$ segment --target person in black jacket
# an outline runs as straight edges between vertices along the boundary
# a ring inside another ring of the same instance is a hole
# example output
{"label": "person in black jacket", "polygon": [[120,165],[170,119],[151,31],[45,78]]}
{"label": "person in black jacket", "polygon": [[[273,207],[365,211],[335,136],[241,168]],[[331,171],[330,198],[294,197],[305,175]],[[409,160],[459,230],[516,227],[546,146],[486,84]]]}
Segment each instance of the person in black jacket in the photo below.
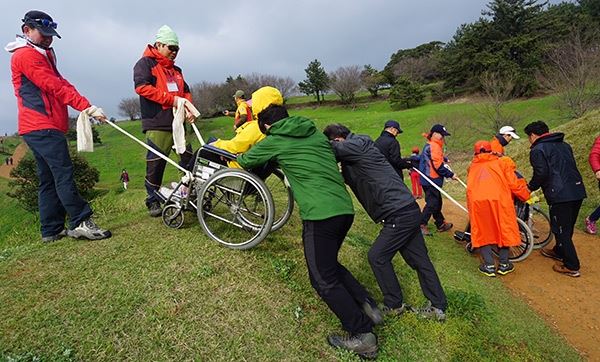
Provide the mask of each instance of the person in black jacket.
{"label": "person in black jacket", "polygon": [[422,291],[429,301],[428,305],[415,311],[422,317],[444,320],[447,301],[439,279],[428,253],[420,227],[421,212],[418,205],[409,190],[399,177],[392,171],[392,167],[368,136],[352,134],[348,128],[339,124],[332,124],[325,128],[324,133],[330,141],[337,160],[341,162],[343,177],[374,222],[382,224],[382,229],[368,253],[368,260],[384,297],[383,311],[389,314],[401,314],[406,308],[401,289],[392,264],[393,257],[399,252],[409,266],[417,271]]}
{"label": "person in black jacket", "polygon": [[556,240],[556,244],[553,248],[541,249],[541,255],[557,260],[562,263],[553,266],[554,271],[573,277],[580,277],[580,264],[572,238],[575,225],[582,201],[587,196],[581,175],[578,171],[571,146],[564,141],[564,133],[549,133],[549,127],[542,121],[537,121],[527,125],[524,130],[531,144],[530,161],[534,173],[528,184],[529,190],[534,191],[541,187],[550,209],[551,228]]}
{"label": "person in black jacket", "polygon": [[375,142],[375,145],[391,165],[395,171],[403,181],[403,169],[411,169],[412,165],[408,161],[401,158],[401,152],[400,145],[396,138],[402,131],[398,122],[394,120],[388,120],[384,125],[384,129],[379,137]]}

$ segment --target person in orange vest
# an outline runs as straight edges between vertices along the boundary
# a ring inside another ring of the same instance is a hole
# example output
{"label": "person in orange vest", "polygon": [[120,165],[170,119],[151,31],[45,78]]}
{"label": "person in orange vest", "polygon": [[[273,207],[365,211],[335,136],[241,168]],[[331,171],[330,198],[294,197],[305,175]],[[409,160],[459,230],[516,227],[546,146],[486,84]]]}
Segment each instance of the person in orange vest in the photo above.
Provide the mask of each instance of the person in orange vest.
{"label": "person in orange vest", "polygon": [[[500,157],[492,151],[492,147],[489,141],[477,141],[474,146],[474,156],[468,170],[467,187],[467,202],[471,227],[471,238],[472,246],[478,249],[483,261],[479,268],[480,273],[493,278],[496,274],[505,275],[515,270],[514,266],[509,260],[509,247],[520,245],[521,241],[514,204],[513,195],[523,201],[530,199],[530,192],[524,179],[518,179],[514,171],[516,167],[513,161],[507,157]],[[496,269],[492,251],[493,246],[499,247],[499,264]]]}
{"label": "person in orange vest", "polygon": [[492,151],[493,152],[501,156],[505,154],[504,147],[506,146],[514,139],[518,140],[520,138],[516,133],[515,129],[510,126],[503,126],[490,142]]}
{"label": "person in orange vest", "polygon": [[232,112],[228,110],[222,111],[225,116],[234,116],[234,130],[235,130],[247,122],[252,121],[253,117],[252,112],[249,106],[248,102],[245,98],[245,94],[243,90],[237,90],[233,97],[237,107],[236,111]]}
{"label": "person in orange vest", "polygon": [[437,231],[442,232],[450,230],[454,225],[446,221],[442,211],[443,202],[441,192],[430,184],[429,180],[441,188],[445,178],[457,179],[456,175],[446,166],[447,159],[444,154],[444,140],[446,136],[450,136],[450,134],[443,125],[437,124],[432,127],[430,131],[426,136],[428,142],[424,147],[420,158],[419,171],[428,178],[421,176],[420,181],[424,191],[426,204],[422,211],[421,228],[422,234],[428,236],[432,235],[427,228],[428,221],[433,215]]}

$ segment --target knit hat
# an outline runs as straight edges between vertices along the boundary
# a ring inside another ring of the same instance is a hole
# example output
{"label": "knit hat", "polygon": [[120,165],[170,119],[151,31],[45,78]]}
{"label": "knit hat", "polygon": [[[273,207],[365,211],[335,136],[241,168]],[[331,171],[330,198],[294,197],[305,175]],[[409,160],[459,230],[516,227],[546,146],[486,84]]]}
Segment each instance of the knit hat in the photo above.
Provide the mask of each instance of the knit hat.
{"label": "knit hat", "polygon": [[252,94],[252,111],[256,116],[264,110],[271,105],[283,105],[283,98],[280,92],[276,88],[268,86],[266,86],[259,89]]}
{"label": "knit hat", "polygon": [[179,46],[179,42],[178,38],[176,34],[169,26],[165,25],[163,25],[163,26],[159,28],[158,32],[157,32],[155,41],[163,44],[170,45],[174,45]]}

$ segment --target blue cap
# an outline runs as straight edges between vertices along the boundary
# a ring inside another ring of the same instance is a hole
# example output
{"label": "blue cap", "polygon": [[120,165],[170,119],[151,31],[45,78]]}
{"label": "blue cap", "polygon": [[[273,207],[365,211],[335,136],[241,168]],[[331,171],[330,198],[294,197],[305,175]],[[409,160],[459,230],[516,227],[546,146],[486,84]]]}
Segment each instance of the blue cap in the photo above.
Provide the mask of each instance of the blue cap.
{"label": "blue cap", "polygon": [[384,129],[389,128],[393,128],[397,129],[401,134],[403,132],[398,122],[394,120],[388,120],[384,125]]}
{"label": "blue cap", "polygon": [[443,136],[449,136],[451,135],[446,129],[443,125],[439,124],[435,124],[431,129],[430,133],[431,132],[432,133],[436,132],[441,134]]}

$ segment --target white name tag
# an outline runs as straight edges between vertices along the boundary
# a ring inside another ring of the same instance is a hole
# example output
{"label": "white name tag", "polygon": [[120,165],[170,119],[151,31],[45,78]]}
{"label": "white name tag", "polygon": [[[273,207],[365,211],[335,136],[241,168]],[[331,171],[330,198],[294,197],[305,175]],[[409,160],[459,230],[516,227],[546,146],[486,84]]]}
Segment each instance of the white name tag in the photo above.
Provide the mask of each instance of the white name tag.
{"label": "white name tag", "polygon": [[167,82],[167,87],[169,92],[177,92],[179,90],[176,82]]}

